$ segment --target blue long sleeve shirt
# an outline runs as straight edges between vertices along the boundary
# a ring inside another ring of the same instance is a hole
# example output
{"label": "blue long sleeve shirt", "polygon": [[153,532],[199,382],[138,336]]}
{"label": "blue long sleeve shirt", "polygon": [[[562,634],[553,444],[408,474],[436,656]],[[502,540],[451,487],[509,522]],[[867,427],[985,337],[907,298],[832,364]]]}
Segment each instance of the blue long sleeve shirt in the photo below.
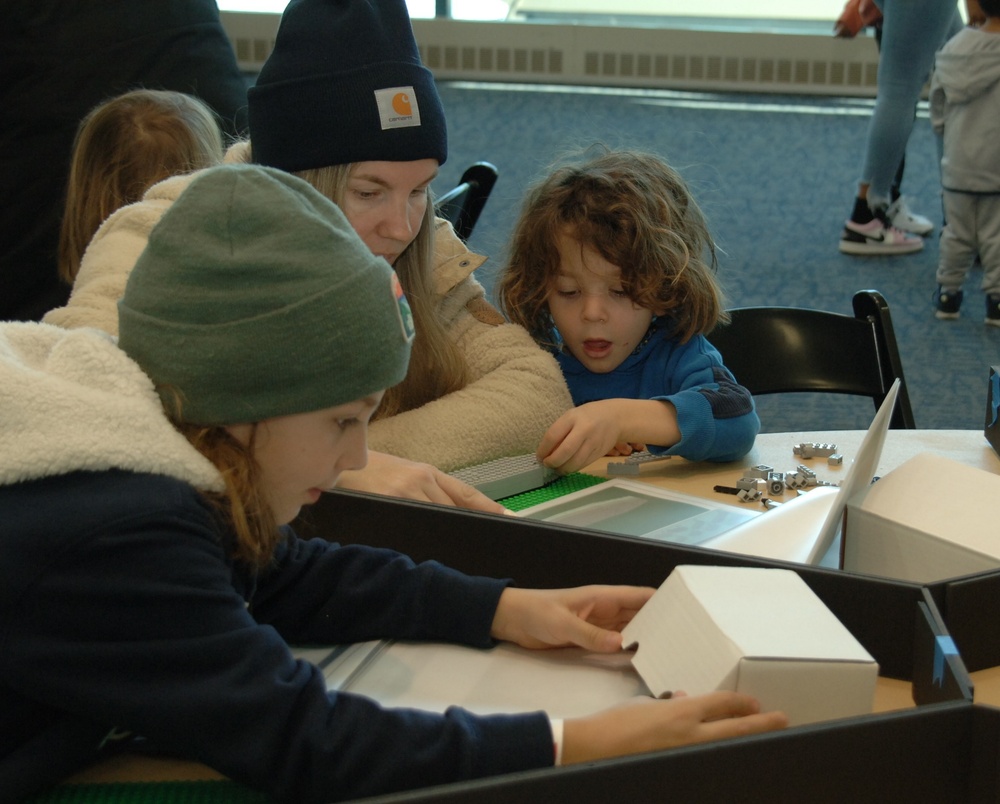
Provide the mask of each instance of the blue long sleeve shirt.
{"label": "blue long sleeve shirt", "polygon": [[654,453],[676,455],[692,460],[731,461],[739,459],[751,449],[760,426],[751,394],[739,384],[723,363],[720,353],[700,334],[683,343],[670,335],[667,322],[655,321],[639,347],[614,371],[603,374],[593,373],[567,351],[557,352],[556,356],[576,406],[599,400],[617,398],[662,400],[675,406],[681,440],[672,446],[646,445]]}

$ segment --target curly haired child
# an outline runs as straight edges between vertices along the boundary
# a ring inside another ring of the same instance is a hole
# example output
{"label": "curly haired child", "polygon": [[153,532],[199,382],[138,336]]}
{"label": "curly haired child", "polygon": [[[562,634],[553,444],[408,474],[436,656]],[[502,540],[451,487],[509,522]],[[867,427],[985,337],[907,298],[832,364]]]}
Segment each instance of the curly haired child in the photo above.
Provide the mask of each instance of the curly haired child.
{"label": "curly haired child", "polygon": [[704,336],[726,318],[721,290],[715,276],[715,248],[703,216],[680,176],[658,156],[638,152],[603,150],[579,163],[560,167],[530,191],[516,225],[509,260],[498,282],[498,297],[504,313],[556,354],[576,406],[551,425],[536,451],[544,464],[572,473],[601,456],[626,454],[641,448],[696,460],[731,461],[750,450],[760,425],[751,395],[723,364],[721,356]]}

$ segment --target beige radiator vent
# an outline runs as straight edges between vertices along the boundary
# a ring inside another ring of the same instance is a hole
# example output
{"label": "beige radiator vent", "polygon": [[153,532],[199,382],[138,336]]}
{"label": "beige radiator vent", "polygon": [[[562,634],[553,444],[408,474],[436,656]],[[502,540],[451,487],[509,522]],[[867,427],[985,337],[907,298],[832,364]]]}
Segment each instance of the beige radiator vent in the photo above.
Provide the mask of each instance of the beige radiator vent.
{"label": "beige radiator vent", "polygon": [[[439,80],[451,80],[555,83],[669,89],[770,92],[797,94],[873,96],[876,88],[877,50],[871,37],[844,40],[822,35],[549,24],[416,19],[412,22],[423,60]],[[242,70],[258,71],[272,48],[279,18],[276,14],[222,12],[222,21],[232,41]]]}

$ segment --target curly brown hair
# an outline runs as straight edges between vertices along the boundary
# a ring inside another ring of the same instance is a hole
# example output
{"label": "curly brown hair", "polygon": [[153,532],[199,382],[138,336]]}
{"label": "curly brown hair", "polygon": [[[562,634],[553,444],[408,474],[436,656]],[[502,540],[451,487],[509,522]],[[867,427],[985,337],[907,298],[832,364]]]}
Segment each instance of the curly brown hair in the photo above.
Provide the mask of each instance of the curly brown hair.
{"label": "curly brown hair", "polygon": [[497,281],[497,297],[502,310],[511,321],[525,327],[540,344],[555,348],[559,340],[546,303],[561,269],[557,241],[563,233],[594,249],[603,259],[620,268],[623,288],[634,303],[673,321],[673,334],[685,342],[695,335],[709,332],[721,321],[726,321],[723,293],[717,280],[715,245],[700,210],[678,173],[656,155],[634,151],[614,151],[600,147],[597,154],[557,168],[529,191],[516,224],[508,260]]}

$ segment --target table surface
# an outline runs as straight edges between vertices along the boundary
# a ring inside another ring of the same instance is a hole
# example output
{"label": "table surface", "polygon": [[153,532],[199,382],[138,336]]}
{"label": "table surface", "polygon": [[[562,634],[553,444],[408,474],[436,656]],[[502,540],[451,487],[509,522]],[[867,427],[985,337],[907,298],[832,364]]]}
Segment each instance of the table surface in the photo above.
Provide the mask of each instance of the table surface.
{"label": "table surface", "polygon": [[[765,464],[780,472],[794,471],[800,463],[815,471],[819,479],[838,482],[847,472],[866,431],[851,430],[759,434],[751,452],[740,461],[728,463],[691,462],[678,458],[648,463],[639,467],[639,475],[628,478],[696,496],[725,501],[728,496],[712,491],[715,485],[734,486],[745,468]],[[1000,475],[1000,458],[986,440],[982,431],[956,430],[890,430],[887,434],[876,473],[882,476],[919,453],[930,452],[970,466]],[[794,445],[810,442],[835,445],[843,458],[842,466],[829,465],[826,458],[803,459],[793,453]],[[603,458],[584,468],[586,473],[607,476],[607,463],[623,459]],[[786,491],[784,497],[789,499],[795,496],[795,491]]]}
{"label": "table surface", "polygon": [[[705,498],[739,505],[734,496],[713,491],[714,485],[733,486],[747,467],[765,464],[779,471],[793,471],[799,463],[807,465],[822,479],[836,482],[845,475],[865,431],[814,431],[762,434],[758,436],[753,450],[739,462],[718,464],[694,463],[678,458],[643,465],[631,479]],[[931,452],[1000,475],[1000,458],[991,448],[981,431],[890,430],[887,436],[877,471],[880,476],[921,452]],[[86,783],[103,783],[125,781],[171,781],[217,779],[222,778],[218,773],[198,763],[142,757],[118,757],[99,764],[73,777],[69,782]],[[914,706],[909,682],[879,678],[873,711],[886,712]],[[976,702],[1000,706],[1000,666],[972,673]],[[835,444],[843,458],[843,465],[829,465],[825,458],[802,459],[793,453],[793,445],[809,442]],[[602,458],[584,469],[587,473],[606,476],[607,461],[616,459]],[[785,496],[790,499],[796,492],[786,492]]]}
{"label": "table surface", "polygon": [[[846,431],[820,431],[758,434],[753,450],[739,462],[717,464],[695,463],[676,458],[647,464],[639,467],[639,475],[628,478],[660,487],[718,501],[741,505],[733,496],[713,491],[715,485],[733,487],[745,468],[762,464],[773,467],[775,471],[793,471],[800,464],[808,466],[820,479],[837,482],[845,475],[865,433],[860,430]],[[1000,458],[987,441],[982,431],[962,430],[890,430],[887,434],[876,473],[881,476],[918,454],[931,452],[969,466],[1000,474]],[[913,706],[910,683],[894,679],[879,678],[874,708],[879,713]],[[1000,706],[1000,666],[972,673],[976,702]],[[792,452],[795,445],[809,442],[835,445],[843,458],[842,465],[830,465],[825,458],[802,459]],[[607,476],[607,462],[621,459],[602,458],[583,469],[586,473]],[[787,490],[781,499],[791,499],[797,492]]]}

